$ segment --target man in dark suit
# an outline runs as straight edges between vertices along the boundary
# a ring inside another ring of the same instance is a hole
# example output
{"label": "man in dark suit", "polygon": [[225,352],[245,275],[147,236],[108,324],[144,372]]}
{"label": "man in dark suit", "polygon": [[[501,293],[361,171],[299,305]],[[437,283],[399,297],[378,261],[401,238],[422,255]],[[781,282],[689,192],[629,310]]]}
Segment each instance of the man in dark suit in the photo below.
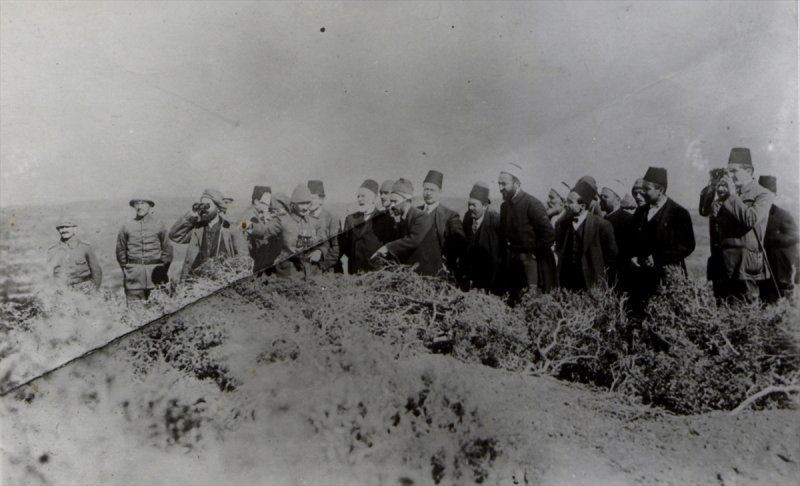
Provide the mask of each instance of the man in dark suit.
{"label": "man in dark suit", "polygon": [[[774,204],[770,209],[764,241],[764,245],[767,257],[774,280],[772,279],[761,282],[761,299],[768,302],[774,302],[780,297],[785,297],[791,295],[795,284],[799,283],[800,271],[800,255],[798,251],[798,243],[800,239],[798,232],[798,226],[791,213]],[[758,180],[759,184],[773,193],[777,194],[777,179],[773,176],[761,175]]]}
{"label": "man in dark suit", "polygon": [[390,200],[390,210],[397,223],[397,231],[396,238],[378,249],[372,257],[393,257],[401,263],[409,265],[416,265],[416,270],[420,275],[437,276],[443,269],[443,263],[437,235],[433,225],[433,216],[417,208],[412,206],[413,186],[410,181],[401,178],[394,183]]}
{"label": "man in dark suit", "polygon": [[382,245],[392,240],[391,233],[394,223],[389,214],[376,208],[377,198],[379,187],[376,181],[367,178],[359,188],[356,195],[357,205],[356,209],[345,218],[343,231],[339,236],[339,246],[343,255],[347,256],[347,266],[348,274],[355,274],[376,269],[370,258]]}
{"label": "man in dark suit", "polygon": [[607,268],[616,260],[617,252],[613,228],[609,222],[591,213],[589,209],[596,194],[592,186],[586,182],[579,182],[568,195],[566,203],[568,217],[562,218],[557,222],[555,230],[556,250],[558,257],[558,273],[560,286],[575,291],[588,289],[607,281]]}
{"label": "man in dark suit", "polygon": [[613,262],[607,261],[610,266],[608,284],[615,285],[618,290],[627,291],[627,282],[626,278],[629,271],[628,267],[631,256],[631,226],[632,214],[622,209],[622,199],[616,191],[606,186],[602,188],[600,196],[600,205],[605,214],[605,219],[612,225],[614,232],[614,236],[618,251],[617,259]]}
{"label": "man in dark suit", "polygon": [[501,171],[498,177],[498,183],[503,199],[501,207],[501,240],[506,247],[504,267],[504,288],[510,293],[510,303],[514,305],[525,288],[529,287],[541,292],[547,292],[556,286],[556,277],[555,258],[551,249],[554,239],[554,231],[543,204],[538,200],[521,189],[521,167],[515,163],[509,163]]}
{"label": "man in dark suit", "polygon": [[465,238],[460,219],[458,213],[442,205],[439,201],[443,183],[443,173],[430,169],[423,182],[423,198],[424,204],[417,208],[433,216],[433,224],[442,258],[446,268],[452,273],[456,272],[458,261],[463,252]]}
{"label": "man in dark suit", "polygon": [[495,293],[500,293],[498,277],[502,261],[500,234],[500,217],[498,213],[490,209],[489,188],[485,183],[479,182],[474,185],[469,195],[468,208],[463,220],[463,228],[466,238],[466,249],[461,261],[461,282],[464,289],[476,288]]}
{"label": "man in dark suit", "polygon": [[659,283],[663,281],[668,267],[676,267],[681,269],[684,275],[687,275],[685,260],[695,249],[695,241],[691,219],[687,210],[666,196],[667,184],[667,172],[665,168],[649,167],[643,179],[643,197],[647,205],[639,207],[634,214],[632,220],[633,242],[631,263],[633,267],[631,301],[635,311],[643,311],[646,302],[656,291]]}

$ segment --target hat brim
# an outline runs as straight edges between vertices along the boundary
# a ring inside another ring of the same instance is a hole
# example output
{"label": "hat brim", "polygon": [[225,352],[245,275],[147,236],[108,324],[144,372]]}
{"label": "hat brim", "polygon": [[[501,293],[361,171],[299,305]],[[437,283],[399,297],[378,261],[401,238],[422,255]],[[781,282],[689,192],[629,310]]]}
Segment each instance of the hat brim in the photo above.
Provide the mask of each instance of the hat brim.
{"label": "hat brim", "polygon": [[151,207],[154,207],[155,205],[153,201],[144,199],[133,199],[129,201],[129,205],[132,207],[134,207],[136,202],[140,201],[148,203]]}

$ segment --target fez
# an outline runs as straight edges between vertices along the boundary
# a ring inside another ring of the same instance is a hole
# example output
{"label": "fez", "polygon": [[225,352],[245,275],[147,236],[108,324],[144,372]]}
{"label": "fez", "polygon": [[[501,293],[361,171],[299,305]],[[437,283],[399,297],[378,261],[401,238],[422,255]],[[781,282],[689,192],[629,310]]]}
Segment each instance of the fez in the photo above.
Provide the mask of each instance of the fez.
{"label": "fez", "polygon": [[596,188],[598,187],[596,181],[592,176],[586,175],[580,178],[576,184],[581,183],[581,182],[586,183],[592,188],[595,193],[597,193],[598,189]]}
{"label": "fez", "polygon": [[135,203],[139,201],[142,201],[147,203],[152,207],[154,207],[154,201],[153,201],[149,199],[142,198],[138,198],[134,197],[129,201],[129,205],[134,208]]}
{"label": "fez", "polygon": [[758,180],[759,185],[771,191],[772,193],[777,194],[777,181],[775,176],[767,175],[761,175]]}
{"label": "fez", "polygon": [[443,175],[441,172],[433,170],[429,170],[423,182],[424,183],[432,183],[436,185],[441,189],[443,184]]}
{"label": "fez", "polygon": [[289,197],[285,194],[281,192],[278,192],[273,195],[270,205],[271,209],[277,209],[279,204],[288,212],[290,205],[290,201]]}
{"label": "fez", "polygon": [[392,192],[402,196],[407,199],[412,197],[413,193],[413,185],[408,179],[400,178],[394,183],[392,188]]}
{"label": "fez", "polygon": [[205,189],[202,194],[201,198],[206,197],[212,200],[216,206],[220,209],[226,209],[226,204],[224,200],[225,199],[221,191],[214,189]]}
{"label": "fez", "polygon": [[477,182],[479,183],[474,184],[470,193],[469,196],[470,199],[475,199],[486,205],[490,205],[489,192],[489,186],[482,182]]}
{"label": "fez", "polygon": [[310,203],[312,193],[306,185],[300,184],[295,187],[292,193],[291,202],[295,204],[304,203]]}
{"label": "fez", "polygon": [[556,189],[551,188],[548,193],[548,196],[554,198],[558,199],[562,201],[565,199],[555,190]]}
{"label": "fez", "polygon": [[325,197],[323,182],[319,180],[309,180],[308,183],[308,188],[310,191],[310,193],[319,197]]}
{"label": "fez", "polygon": [[269,193],[271,194],[271,188],[268,186],[254,186],[252,194],[251,200],[260,200],[264,193]]}
{"label": "fez", "polygon": [[730,154],[728,164],[737,164],[748,167],[753,167],[751,156],[749,148],[732,148]]}
{"label": "fez", "polygon": [[655,167],[649,167],[646,172],[645,176],[643,178],[644,181],[660,185],[666,190],[667,186],[667,171],[665,168]]}
{"label": "fez", "polygon": [[379,187],[377,182],[371,179],[367,179],[361,184],[360,188],[365,188],[376,194],[378,193]]}
{"label": "fez", "polygon": [[521,180],[522,169],[521,166],[513,162],[509,162],[501,169],[501,173],[506,173],[514,177],[518,180]]}
{"label": "fez", "polygon": [[391,180],[384,180],[380,187],[380,192],[384,192],[391,193],[395,181]]}
{"label": "fez", "polygon": [[583,203],[588,207],[594,198],[596,194],[596,190],[591,186],[591,184],[585,181],[579,181],[571,191],[579,195]]}

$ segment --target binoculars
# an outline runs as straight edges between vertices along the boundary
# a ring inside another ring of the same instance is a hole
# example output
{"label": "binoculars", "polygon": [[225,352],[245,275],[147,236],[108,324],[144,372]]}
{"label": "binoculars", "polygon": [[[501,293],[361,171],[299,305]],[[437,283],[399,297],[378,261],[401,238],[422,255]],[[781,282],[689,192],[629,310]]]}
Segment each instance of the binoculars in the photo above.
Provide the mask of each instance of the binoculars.
{"label": "binoculars", "polygon": [[309,235],[298,235],[296,245],[297,250],[304,250],[309,248],[313,246],[314,242],[314,237]]}
{"label": "binoculars", "polygon": [[195,202],[192,206],[192,211],[198,213],[207,213],[210,208],[210,203]]}

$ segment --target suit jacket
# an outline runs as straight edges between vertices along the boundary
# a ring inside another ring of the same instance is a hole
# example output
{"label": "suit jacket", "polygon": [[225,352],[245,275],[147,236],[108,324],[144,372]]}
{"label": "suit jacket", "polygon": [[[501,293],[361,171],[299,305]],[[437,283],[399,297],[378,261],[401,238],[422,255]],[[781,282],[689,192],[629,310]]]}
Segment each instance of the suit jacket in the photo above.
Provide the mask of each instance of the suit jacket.
{"label": "suit jacket", "polygon": [[389,214],[384,211],[375,210],[367,219],[363,213],[354,213],[347,216],[344,223],[344,230],[339,236],[339,246],[343,255],[347,256],[349,275],[376,269],[370,261],[370,257],[383,245],[394,239],[393,234],[394,222]]}
{"label": "suit jacket", "polygon": [[[633,243],[632,254],[642,259],[652,255],[656,267],[661,271],[667,266],[680,266],[686,275],[685,259],[694,251],[695,241],[691,219],[687,210],[668,197],[661,210],[653,216],[653,220],[648,223],[647,216],[649,205],[637,208],[632,219]],[[656,225],[655,231],[650,235],[647,230],[647,223]]]}
{"label": "suit jacket", "polygon": [[[583,223],[583,236],[581,257],[581,266],[584,282],[587,289],[598,284],[607,278],[605,269],[617,259],[618,250],[614,235],[614,230],[611,224],[604,219],[589,212]],[[565,265],[568,258],[567,237],[572,226],[571,218],[562,218],[557,223],[555,231],[556,237],[556,251],[558,255],[558,274],[565,270]]]}
{"label": "suit jacket", "polygon": [[464,215],[463,230],[466,240],[466,246],[461,262],[461,272],[465,280],[469,283],[471,287],[495,291],[499,286],[499,276],[503,259],[502,254],[504,249],[501,244],[500,231],[500,214],[487,208],[480,226],[473,234],[473,216],[468,212]]}
{"label": "suit jacket", "polygon": [[797,223],[789,212],[773,204],[770,210],[765,236],[764,244],[770,266],[776,280],[781,283],[790,283],[792,279],[793,267],[795,270],[795,282],[800,272],[800,256],[798,252],[798,244],[800,240]]}
{"label": "suit jacket", "polygon": [[[455,270],[458,260],[463,254],[465,241],[465,237],[460,217],[458,213],[446,207],[439,203],[436,208],[430,213],[433,217],[433,226],[437,236],[437,241],[444,261],[449,270]],[[424,205],[417,207],[424,212]]]}
{"label": "suit jacket", "polygon": [[437,234],[433,227],[434,217],[415,207],[411,207],[403,219],[397,224],[397,239],[386,244],[388,252],[395,257],[402,263],[410,265],[417,264],[416,271],[423,275],[435,276],[443,269],[443,263]]}

